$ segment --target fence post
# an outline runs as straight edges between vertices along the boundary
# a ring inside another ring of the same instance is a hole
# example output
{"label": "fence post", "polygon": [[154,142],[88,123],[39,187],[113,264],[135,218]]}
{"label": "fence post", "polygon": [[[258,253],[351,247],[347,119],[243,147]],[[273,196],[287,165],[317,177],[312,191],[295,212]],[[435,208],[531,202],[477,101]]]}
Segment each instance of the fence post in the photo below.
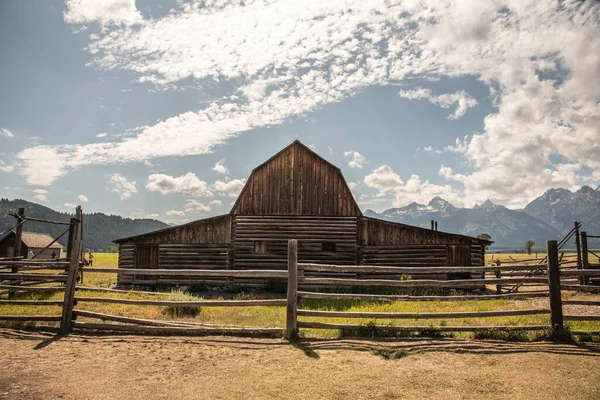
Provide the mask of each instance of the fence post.
{"label": "fence post", "polygon": [[[16,226],[15,239],[13,250],[13,257],[19,257],[21,253],[23,224],[20,224]],[[22,222],[25,216],[25,208],[19,208],[17,215],[17,223]],[[10,289],[8,295],[9,298],[14,298],[15,296],[16,289]],[[17,273],[18,269],[15,265],[11,269],[11,273]],[[18,281],[11,281],[11,285],[17,285],[22,282]]]}
{"label": "fence post", "polygon": [[[585,269],[589,269],[589,258],[588,249],[587,236],[587,232],[581,232],[581,248],[582,264],[582,268]],[[591,282],[589,282],[589,277],[585,276],[580,278],[582,280],[582,284],[587,285]]]}
{"label": "fence post", "polygon": [[288,240],[288,271],[287,296],[286,339],[291,340],[296,339],[298,334],[297,319],[297,297],[298,275],[298,242],[296,239]]}
{"label": "fence post", "polygon": [[60,327],[60,333],[66,334],[70,332],[72,323],[72,316],[74,304],[74,298],[77,282],[77,278],[79,266],[79,260],[82,244],[81,240],[74,240],[72,250],[70,254],[70,261],[66,284],[64,298],[61,322]]}
{"label": "fence post", "polygon": [[548,276],[550,300],[551,316],[551,324],[553,333],[556,337],[560,337],[564,329],[560,281],[560,274],[558,256],[558,250],[557,241],[547,241],[547,248]]}
{"label": "fence post", "polygon": [[[576,249],[577,261],[576,268],[578,269],[582,269],[581,247],[580,239],[579,226],[579,222],[575,220],[574,225],[574,232]],[[580,275],[579,280],[580,285],[584,283],[584,278]]]}

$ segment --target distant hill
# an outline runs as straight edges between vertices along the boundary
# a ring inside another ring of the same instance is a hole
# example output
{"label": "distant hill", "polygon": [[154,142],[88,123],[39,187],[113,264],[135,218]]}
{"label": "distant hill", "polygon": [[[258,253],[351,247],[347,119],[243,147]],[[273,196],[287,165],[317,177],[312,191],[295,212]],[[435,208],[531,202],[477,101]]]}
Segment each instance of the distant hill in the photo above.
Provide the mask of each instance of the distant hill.
{"label": "distant hill", "polygon": [[[96,250],[101,249],[106,250],[107,246],[115,245],[112,241],[119,238],[131,236],[169,227],[166,223],[152,219],[133,219],[99,213],[86,214],[84,209],[83,228],[84,232],[83,239],[83,247]],[[16,212],[18,208],[25,207],[25,215],[50,220],[67,222],[75,215],[56,211],[42,205],[19,199],[12,200],[0,199],[0,232],[10,228],[15,224],[15,218],[7,215],[11,212]],[[24,231],[47,233],[54,237],[60,235],[67,227],[63,225],[50,224],[30,221],[23,225]],[[64,235],[60,242],[66,244],[68,236]]]}

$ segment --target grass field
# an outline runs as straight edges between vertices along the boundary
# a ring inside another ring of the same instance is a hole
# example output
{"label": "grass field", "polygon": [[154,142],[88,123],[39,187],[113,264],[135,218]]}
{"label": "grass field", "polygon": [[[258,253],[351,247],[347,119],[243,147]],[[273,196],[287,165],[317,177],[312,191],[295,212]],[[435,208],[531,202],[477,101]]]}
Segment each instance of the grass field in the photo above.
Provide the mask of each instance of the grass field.
{"label": "grass field", "polygon": [[[548,301],[545,297],[525,300],[491,300],[448,302],[387,302],[303,300],[299,307],[307,309],[331,311],[398,312],[422,313],[429,312],[516,310],[520,309],[549,308]],[[264,307],[204,307],[196,317],[178,318],[180,320],[233,327],[285,327],[285,307]],[[482,318],[410,320],[383,320],[331,318],[310,318],[316,322],[349,323],[387,325],[402,325],[406,326],[423,325],[434,327],[452,325],[484,326],[495,325],[549,325],[549,315],[529,315],[521,316]],[[85,302],[75,308],[114,315],[138,318],[169,320],[175,318],[159,306],[145,306],[91,303]],[[5,304],[0,306],[0,314],[11,314],[60,315],[62,309],[58,306],[18,306]],[[127,293],[105,293],[78,291],[77,297],[95,297],[168,300],[172,295],[150,295],[133,292]],[[85,272],[84,277],[84,286],[95,287],[106,287],[116,283],[116,274],[108,274]],[[354,332],[343,332],[339,330],[301,329],[301,336],[316,338],[337,338]],[[118,254],[96,253],[93,267],[113,268],[117,266]],[[575,321],[568,324],[572,330],[600,330],[600,322]],[[61,293],[54,294],[20,294],[18,298],[57,300],[63,299]],[[563,292],[564,298],[597,299],[599,295]],[[584,312],[594,313],[593,307],[565,306],[565,312],[572,310],[577,314]],[[511,334],[510,339],[524,340],[540,338],[539,332],[519,335]],[[501,254],[503,262],[523,259],[524,254]],[[239,293],[235,299],[264,298],[263,294]],[[206,297],[213,296],[212,292],[197,294]],[[460,337],[467,337],[473,334],[456,334]],[[284,294],[268,296],[284,297]],[[308,319],[305,317],[299,317],[300,321]],[[536,258],[533,254],[529,258]]]}

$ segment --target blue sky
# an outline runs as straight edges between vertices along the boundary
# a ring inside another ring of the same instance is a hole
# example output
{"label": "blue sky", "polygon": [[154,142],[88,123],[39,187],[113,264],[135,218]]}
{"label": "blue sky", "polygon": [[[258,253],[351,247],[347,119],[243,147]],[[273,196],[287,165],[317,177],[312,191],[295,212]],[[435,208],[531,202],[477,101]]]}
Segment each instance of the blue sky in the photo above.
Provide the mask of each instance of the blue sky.
{"label": "blue sky", "polygon": [[43,0],[0,2],[0,188],[3,197],[28,199],[67,212],[80,203],[86,212],[102,212],[134,217],[148,216],[175,223],[226,213],[253,168],[297,138],[342,169],[362,209],[379,211],[415,201],[423,203],[438,195],[460,206],[470,207],[487,199],[517,209],[552,187],[575,188],[600,184],[600,6],[594,2],[564,2],[559,6],[549,1],[438,2],[332,1],[226,1]]}

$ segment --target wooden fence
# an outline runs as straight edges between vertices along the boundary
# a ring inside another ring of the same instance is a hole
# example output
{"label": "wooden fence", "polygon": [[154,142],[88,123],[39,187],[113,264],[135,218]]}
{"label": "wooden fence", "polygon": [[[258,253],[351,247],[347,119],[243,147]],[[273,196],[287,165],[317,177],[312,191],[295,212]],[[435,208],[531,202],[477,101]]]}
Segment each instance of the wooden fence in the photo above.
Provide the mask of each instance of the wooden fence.
{"label": "wooden fence", "polygon": [[[287,280],[287,298],[259,300],[211,300],[179,301],[78,296],[77,291],[90,290],[120,292],[119,290],[77,286],[82,266],[80,262],[81,241],[75,236],[69,261],[54,261],[0,260],[0,280],[9,280],[11,284],[0,284],[0,289],[27,292],[64,292],[63,300],[24,300],[12,299],[0,300],[0,304],[62,306],[62,315],[0,315],[0,321],[37,321],[60,322],[59,332],[68,333],[73,329],[153,333],[158,334],[219,334],[284,335],[290,339],[296,337],[300,328],[327,329],[358,329],[363,325],[315,321],[315,318],[332,318],[382,320],[446,320],[533,315],[548,315],[551,323],[537,325],[435,326],[438,331],[472,332],[484,330],[525,331],[551,329],[557,334],[564,332],[564,321],[600,321],[600,315],[564,313],[564,306],[600,306],[600,301],[582,300],[561,300],[562,281],[583,276],[600,277],[600,270],[580,269],[560,269],[557,241],[547,242],[547,262],[536,265],[536,270],[542,270],[544,275],[497,277],[503,273],[520,273],[531,269],[532,265],[418,267],[360,266],[302,263],[298,261],[298,240],[288,241],[288,270],[198,270],[86,268],[87,272],[114,274],[125,273],[154,276],[168,276],[172,274],[196,279],[271,278]],[[227,327],[203,324],[191,321],[135,318],[130,316],[106,314],[89,310],[84,307],[91,303],[145,306],[190,307],[242,307],[275,306],[286,308],[286,328],[268,327]],[[442,312],[357,312],[315,310],[297,306],[302,299],[324,300],[403,301],[445,301],[523,299],[549,296],[549,307],[509,310]],[[535,284],[539,289],[515,293],[465,294],[444,296],[436,295],[419,296],[395,294],[331,293],[314,290],[318,288],[355,287],[429,288],[484,288],[490,285],[504,286],[516,284]],[[472,275],[474,279],[441,280],[437,279],[402,279],[409,275],[445,274],[454,277],[456,273]],[[432,325],[419,324],[406,326],[382,325],[378,327],[393,331],[414,332],[432,330]],[[600,331],[573,331],[577,334],[600,334]],[[10,271],[2,273],[3,262]],[[51,286],[38,286],[40,282],[46,284],[58,283]],[[57,269],[59,273],[48,273]]]}
{"label": "wooden fence", "polygon": [[[564,331],[564,321],[600,321],[600,316],[590,315],[563,315],[563,304],[574,304],[594,306],[600,306],[600,302],[572,300],[563,302],[561,296],[561,277],[600,276],[600,270],[589,270],[583,269],[559,271],[558,241],[548,241],[546,262],[537,264],[536,269],[545,269],[545,276],[510,278],[444,280],[423,279],[415,280],[366,279],[323,277],[319,278],[305,277],[304,271],[315,271],[341,274],[348,273],[392,274],[396,275],[429,273],[433,269],[440,273],[482,273],[531,269],[531,265],[525,266],[403,267],[353,266],[323,265],[297,262],[297,241],[289,241],[288,297],[286,337],[291,338],[297,336],[299,328],[338,329],[358,329],[365,326],[357,324],[343,324],[298,320],[298,317],[359,318],[394,320],[399,319],[411,319],[415,320],[481,318],[505,316],[538,315],[550,315],[550,325],[490,326],[435,326],[440,331],[469,332],[495,330],[509,331],[514,330],[543,330],[551,328],[555,335],[562,335]],[[549,296],[550,308],[467,312],[403,313],[385,312],[355,312],[297,309],[297,301],[305,299],[393,301],[442,301],[483,300],[536,297]],[[417,288],[421,287],[438,288],[461,288],[477,285],[499,285],[528,283],[547,286],[549,290],[541,292],[528,292],[487,295],[447,296],[411,296],[334,293],[321,293],[298,290],[298,285],[307,284],[338,286],[377,286]],[[418,332],[432,329],[431,326],[417,325],[411,326],[375,325],[375,328],[382,328],[391,331]],[[600,333],[589,331],[576,331],[575,333]]]}

